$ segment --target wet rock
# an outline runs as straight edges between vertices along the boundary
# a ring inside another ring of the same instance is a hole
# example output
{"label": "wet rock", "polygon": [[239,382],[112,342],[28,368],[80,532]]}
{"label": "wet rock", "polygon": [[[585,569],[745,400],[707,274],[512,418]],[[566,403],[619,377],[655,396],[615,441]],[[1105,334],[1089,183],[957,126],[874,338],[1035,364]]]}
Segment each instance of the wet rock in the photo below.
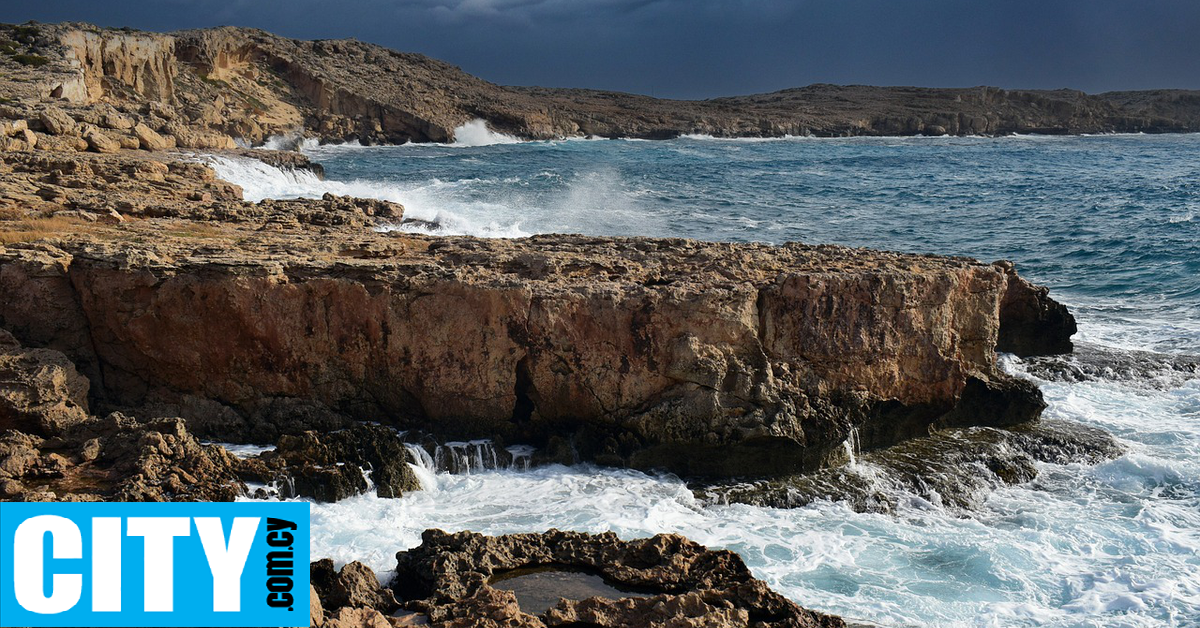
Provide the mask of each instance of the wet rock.
{"label": "wet rock", "polygon": [[283,496],[306,496],[322,501],[334,502],[368,490],[368,475],[375,488],[376,494],[381,497],[401,497],[405,492],[420,490],[420,482],[409,465],[410,457],[398,434],[390,428],[358,424],[329,433],[312,431],[280,437],[275,450],[261,455],[259,459],[264,466],[261,480],[279,482]]}
{"label": "wet rock", "polygon": [[[437,530],[426,530],[419,547],[397,553],[397,574],[391,586],[406,608],[427,613],[434,625],[525,626],[564,625],[579,621],[605,626],[697,625],[728,626],[768,626],[844,626],[843,620],[800,608],[753,577],[735,553],[710,550],[677,535],[659,535],[652,538],[625,542],[610,533],[596,535],[552,530],[543,534],[524,534],[490,537],[468,532],[451,534]],[[640,599],[606,600],[567,600],[539,617],[522,612],[514,593],[491,586],[490,581],[507,571],[541,565],[588,570],[615,584],[647,592],[651,597]]]}
{"label": "wet rock", "polygon": [[986,428],[947,429],[885,449],[858,455],[856,463],[803,476],[730,485],[694,486],[700,498],[719,503],[731,502],[783,508],[804,506],[818,500],[838,500],[864,512],[891,512],[901,504],[919,502],[965,513],[981,509],[991,491],[1002,486],[1031,482],[1038,474],[1036,463],[1070,464],[1074,463],[1095,464],[1121,456],[1125,451],[1115,438],[1103,430],[1068,421],[1045,419],[1004,429]]}
{"label": "wet rock", "polygon": [[1008,288],[1000,305],[1000,326],[996,350],[1022,356],[1052,355],[1070,353],[1073,346],[1070,338],[1077,330],[1075,319],[1065,306],[1049,298],[1047,288],[1033,285],[1016,275],[1011,262],[997,262],[997,266],[1005,271],[1009,276]]}
{"label": "wet rock", "polygon": [[1104,380],[1129,383],[1163,389],[1176,387],[1200,374],[1200,355],[1170,354],[1112,348],[1098,345],[1079,343],[1071,354],[1027,358],[1020,363],[1029,374],[1045,380],[1075,382]]}

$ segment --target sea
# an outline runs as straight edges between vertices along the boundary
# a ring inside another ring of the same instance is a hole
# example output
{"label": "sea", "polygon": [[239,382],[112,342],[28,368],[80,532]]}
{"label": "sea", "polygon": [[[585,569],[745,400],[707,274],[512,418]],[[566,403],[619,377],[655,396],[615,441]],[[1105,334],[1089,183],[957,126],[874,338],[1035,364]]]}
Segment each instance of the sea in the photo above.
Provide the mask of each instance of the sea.
{"label": "sea", "polygon": [[738,551],[756,576],[801,605],[872,626],[1200,627],[1200,135],[721,139],[697,135],[657,141],[598,139],[526,142],[493,133],[477,121],[460,129],[456,144],[377,147],[299,143],[303,151],[326,167],[326,180],[240,158],[205,156],[222,178],[243,186],[247,200],[346,194],[401,202],[410,221],[384,229],[508,238],[544,233],[681,237],[733,242],[807,242],[1013,261],[1022,275],[1049,288],[1078,317],[1077,352],[1052,373],[1012,356],[1001,356],[1006,370],[1036,380],[1049,404],[1044,416],[1105,429],[1125,447],[1120,458],[1092,465],[1039,463],[1037,480],[990,490],[971,511],[947,508],[928,495],[894,495],[894,510],[861,513],[845,503],[819,500],[801,508],[780,509],[699,499],[680,478],[591,465],[494,468],[482,463],[469,472],[447,473],[428,463],[416,464],[424,489],[393,500],[363,495],[332,504],[313,504],[313,556],[363,561],[387,579],[396,551],[417,545],[426,527],[494,534],[562,529],[615,532],[624,539],[676,531],[708,546]]}

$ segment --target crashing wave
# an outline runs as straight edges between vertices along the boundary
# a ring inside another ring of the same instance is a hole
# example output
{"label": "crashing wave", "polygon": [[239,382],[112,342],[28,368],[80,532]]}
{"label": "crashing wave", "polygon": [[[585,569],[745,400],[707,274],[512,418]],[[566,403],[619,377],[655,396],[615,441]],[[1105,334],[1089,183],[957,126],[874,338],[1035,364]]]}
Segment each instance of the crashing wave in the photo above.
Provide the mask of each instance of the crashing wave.
{"label": "crashing wave", "polygon": [[481,119],[474,119],[455,128],[454,133],[455,141],[450,145],[464,147],[476,147],[506,144],[514,144],[522,142],[519,138],[490,130],[485,120]]}

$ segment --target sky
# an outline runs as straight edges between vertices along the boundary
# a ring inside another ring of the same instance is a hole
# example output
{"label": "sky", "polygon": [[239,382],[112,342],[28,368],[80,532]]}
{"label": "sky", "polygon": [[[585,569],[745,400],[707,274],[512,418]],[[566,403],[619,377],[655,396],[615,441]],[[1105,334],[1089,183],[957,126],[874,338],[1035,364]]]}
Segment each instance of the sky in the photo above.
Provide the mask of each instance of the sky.
{"label": "sky", "polygon": [[253,26],[290,37],[307,39],[354,38],[445,60],[499,84],[607,89],[674,98],[698,98],[764,92],[816,83],[942,86],[993,85],[1008,88],[1073,88],[1091,92],[1159,88],[1200,89],[1200,0],[395,0],[0,0],[0,22],[81,20],[107,26],[160,31],[222,25]]}

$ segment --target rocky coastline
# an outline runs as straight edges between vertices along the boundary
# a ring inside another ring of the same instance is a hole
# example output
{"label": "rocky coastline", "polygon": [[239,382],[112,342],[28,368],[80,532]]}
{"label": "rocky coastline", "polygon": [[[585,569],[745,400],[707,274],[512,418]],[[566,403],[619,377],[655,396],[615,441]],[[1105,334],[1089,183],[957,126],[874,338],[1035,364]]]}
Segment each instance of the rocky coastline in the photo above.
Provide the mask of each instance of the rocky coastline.
{"label": "rocky coastline", "polygon": [[[470,75],[455,66],[417,54],[399,52],[353,40],[299,41],[253,29],[226,27],[164,34],[103,28],[81,23],[33,24],[0,26],[6,102],[0,118],[31,120],[31,133],[45,131],[55,146],[108,151],[120,148],[233,148],[236,139],[255,146],[272,136],[312,137],[324,142],[358,141],[364,144],[453,141],[456,129],[471,120],[483,119],[492,130],[526,139],[597,136],[660,139],[695,133],[724,137],[1057,134],[1200,132],[1200,91],[1157,90],[1090,95],[1074,90],[1008,90],[991,87],[935,88],[814,85],[765,94],[685,101],[592,90],[500,86]],[[69,119],[28,105],[50,99],[83,124],[76,129]],[[12,147],[37,139],[28,135],[6,141]]]}
{"label": "rocky coastline", "polygon": [[[851,457],[875,456],[901,480],[929,487],[968,511],[977,488],[1032,479],[1035,460],[1099,461],[1120,451],[1108,435],[1038,420],[1045,405],[1036,386],[999,368],[997,352],[1049,357],[1071,352],[1075,323],[1070,311],[1017,274],[1013,263],[798,244],[775,246],[664,239],[547,235],[515,240],[422,236],[377,229],[406,219],[397,203],[345,197],[247,202],[238,186],[218,179],[201,152],[322,173],[297,152],[238,148],[280,134],[365,142],[452,141],[454,128],[474,118],[519,137],[725,135],[1180,131],[1200,129],[1200,95],[1171,92],[1134,96],[932,89],[914,114],[912,91],[818,86],[779,95],[685,103],[584,91],[501,88],[429,59],[355,42],[301,42],[234,28],[158,35],[67,24],[0,27],[14,54],[0,59],[0,500],[219,500],[274,495],[334,501],[371,490],[388,499],[422,489],[412,467],[435,459],[440,442],[486,440],[493,464],[512,464],[519,444],[525,464],[588,463],[678,474],[707,499],[793,507],[810,498],[841,498],[863,509],[888,509],[885,501],[840,471]],[[753,578],[737,556],[669,535],[637,541],[559,531],[497,538],[429,531],[421,547],[401,553],[390,590],[363,566],[314,563],[314,625],[590,625],[841,626],[841,620],[800,608]],[[639,598],[568,600],[532,615],[495,578],[528,568],[554,568],[637,589]],[[238,457],[212,441],[273,446],[252,456]],[[956,468],[987,468],[969,487]],[[405,79],[385,89],[379,70]],[[843,110],[822,109],[834,93]]]}

